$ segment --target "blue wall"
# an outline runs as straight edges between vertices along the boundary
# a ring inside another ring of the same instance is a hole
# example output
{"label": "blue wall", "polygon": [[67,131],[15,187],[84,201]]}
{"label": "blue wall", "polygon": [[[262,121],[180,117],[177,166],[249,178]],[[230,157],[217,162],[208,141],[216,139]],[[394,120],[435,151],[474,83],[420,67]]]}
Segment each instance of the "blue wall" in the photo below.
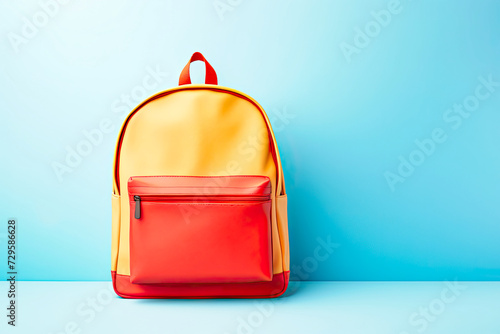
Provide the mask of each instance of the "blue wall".
{"label": "blue wall", "polygon": [[[176,85],[179,72],[193,51],[202,51],[218,72],[220,84],[247,92],[262,104],[272,118],[284,163],[289,201],[291,256],[294,278],[321,280],[498,280],[500,276],[500,128],[500,3],[496,1],[297,1],[163,1],[73,1],[57,6],[53,0],[41,0],[48,15],[37,1],[1,2],[0,77],[1,143],[1,222],[12,216],[19,220],[19,270],[21,280],[107,280],[110,276],[110,203],[113,150],[118,130],[129,108],[147,95]],[[69,151],[79,149],[89,153],[80,159],[73,159],[63,174],[55,172],[54,165],[63,164]],[[94,144],[85,148],[86,132],[95,134]],[[0,239],[5,244],[5,228],[1,228]],[[193,64],[193,71],[202,71],[201,64]]]}

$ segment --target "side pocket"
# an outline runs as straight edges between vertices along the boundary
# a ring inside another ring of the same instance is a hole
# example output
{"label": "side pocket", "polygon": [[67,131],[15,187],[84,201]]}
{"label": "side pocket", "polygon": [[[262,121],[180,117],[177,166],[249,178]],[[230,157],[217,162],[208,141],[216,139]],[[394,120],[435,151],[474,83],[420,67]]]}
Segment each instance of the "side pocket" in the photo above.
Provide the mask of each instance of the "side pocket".
{"label": "side pocket", "polygon": [[277,217],[278,223],[279,233],[281,240],[281,244],[283,257],[283,261],[284,271],[289,271],[289,248],[288,229],[287,206],[287,195],[281,195],[276,198]]}
{"label": "side pocket", "polygon": [[118,253],[118,249],[120,233],[120,196],[112,193],[112,232],[111,255],[111,271],[116,271],[117,265]]}

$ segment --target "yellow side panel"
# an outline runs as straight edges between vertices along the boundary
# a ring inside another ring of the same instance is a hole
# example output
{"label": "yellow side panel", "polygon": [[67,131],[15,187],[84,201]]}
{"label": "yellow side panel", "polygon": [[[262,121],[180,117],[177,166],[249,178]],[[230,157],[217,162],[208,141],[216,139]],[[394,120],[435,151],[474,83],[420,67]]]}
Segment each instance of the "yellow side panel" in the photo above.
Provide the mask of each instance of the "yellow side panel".
{"label": "yellow side panel", "polygon": [[[205,89],[201,90],[177,90],[168,95],[152,101],[145,105],[130,119],[123,137],[119,162],[119,180],[121,200],[117,274],[130,275],[129,250],[129,232],[130,210],[127,182],[131,176],[164,175],[212,176],[231,175],[264,175],[270,178],[273,188],[273,204],[276,203],[274,195],[277,190],[277,170],[282,170],[276,166],[270,151],[270,143],[267,128],[268,121],[252,103],[229,93]],[[279,234],[287,234],[286,228],[279,227],[276,218],[276,205],[274,204],[272,226],[274,274],[283,272],[283,261],[282,250],[288,250],[288,239],[284,249]],[[286,225],[285,216],[280,209],[281,223]]]}
{"label": "yellow side panel", "polygon": [[281,243],[281,248],[283,256],[283,271],[289,271],[289,247],[288,230],[287,207],[287,196],[285,195],[276,197],[277,216],[279,232]]}
{"label": "yellow side panel", "polygon": [[112,194],[112,231],[111,258],[112,262],[111,265],[112,271],[116,271],[117,266],[118,252],[118,247],[120,231],[120,214],[121,216],[120,207],[120,196],[116,195],[117,194]]}

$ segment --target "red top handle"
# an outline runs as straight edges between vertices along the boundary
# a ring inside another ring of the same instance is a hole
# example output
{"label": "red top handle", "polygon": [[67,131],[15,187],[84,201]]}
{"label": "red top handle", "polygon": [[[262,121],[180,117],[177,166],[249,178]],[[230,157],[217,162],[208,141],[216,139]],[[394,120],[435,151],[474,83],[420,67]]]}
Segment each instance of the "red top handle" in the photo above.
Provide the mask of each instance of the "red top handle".
{"label": "red top handle", "polygon": [[216,73],[214,69],[200,52],[195,52],[191,57],[189,61],[182,71],[179,80],[179,85],[191,84],[190,73],[190,64],[195,61],[204,61],[206,70],[205,79],[205,84],[210,84],[217,85],[218,82]]}

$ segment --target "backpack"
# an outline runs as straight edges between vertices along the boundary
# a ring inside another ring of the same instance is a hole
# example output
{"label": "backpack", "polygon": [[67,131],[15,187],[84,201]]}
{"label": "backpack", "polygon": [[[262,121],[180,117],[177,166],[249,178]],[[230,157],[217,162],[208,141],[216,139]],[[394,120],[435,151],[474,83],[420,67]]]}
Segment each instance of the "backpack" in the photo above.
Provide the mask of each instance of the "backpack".
{"label": "backpack", "polygon": [[[289,278],[289,249],[287,219],[287,204],[282,167],[276,141],[268,118],[262,107],[251,97],[236,90],[218,85],[216,72],[201,53],[196,52],[181,72],[179,86],[157,93],[138,105],[126,118],[120,131],[115,149],[112,204],[112,279],[115,292],[123,298],[258,298],[277,297],[285,292]],[[204,61],[206,70],[205,84],[191,84],[189,69],[192,61]]]}

